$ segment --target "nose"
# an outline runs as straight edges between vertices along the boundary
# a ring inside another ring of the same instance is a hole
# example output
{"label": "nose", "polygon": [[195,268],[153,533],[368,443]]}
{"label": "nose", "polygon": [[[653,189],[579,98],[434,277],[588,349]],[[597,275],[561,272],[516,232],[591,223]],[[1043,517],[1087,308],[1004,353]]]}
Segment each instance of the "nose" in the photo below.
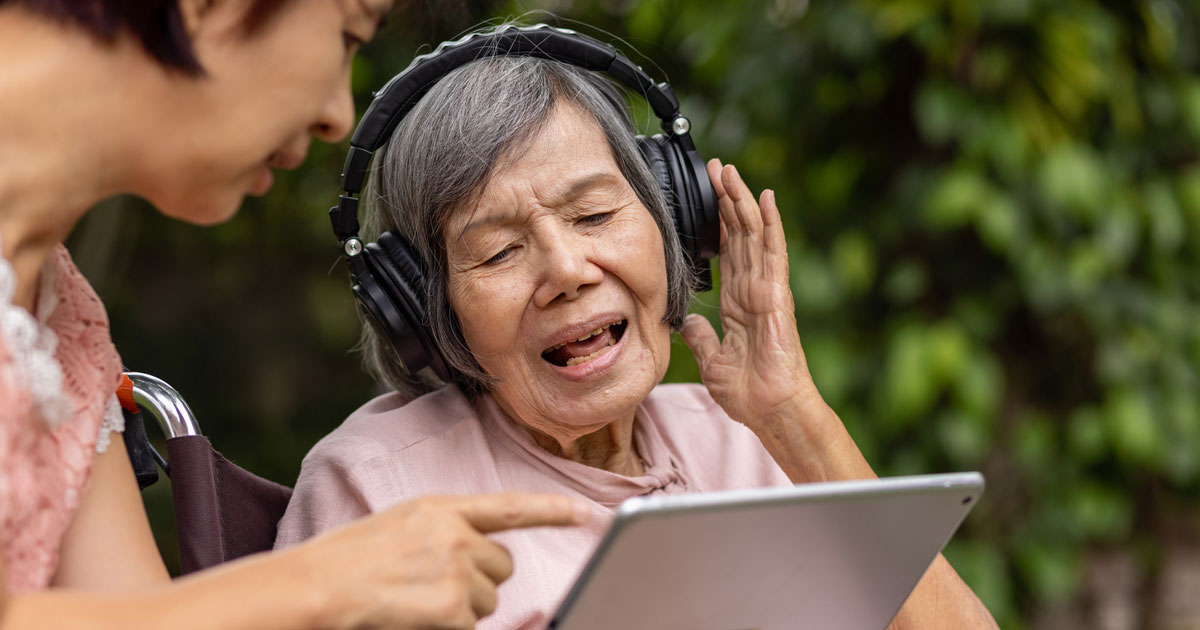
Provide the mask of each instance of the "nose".
{"label": "nose", "polygon": [[343,140],[351,129],[354,121],[354,104],[350,88],[349,73],[348,68],[344,80],[340,82],[338,87],[328,96],[311,128],[312,135],[331,144]]}
{"label": "nose", "polygon": [[578,235],[572,234],[565,230],[566,234],[554,234],[544,237],[540,246],[542,253],[538,261],[541,270],[540,281],[534,295],[535,304],[540,308],[548,307],[556,301],[572,301],[578,298],[586,287],[600,283],[603,278],[603,269],[594,262],[592,245]]}

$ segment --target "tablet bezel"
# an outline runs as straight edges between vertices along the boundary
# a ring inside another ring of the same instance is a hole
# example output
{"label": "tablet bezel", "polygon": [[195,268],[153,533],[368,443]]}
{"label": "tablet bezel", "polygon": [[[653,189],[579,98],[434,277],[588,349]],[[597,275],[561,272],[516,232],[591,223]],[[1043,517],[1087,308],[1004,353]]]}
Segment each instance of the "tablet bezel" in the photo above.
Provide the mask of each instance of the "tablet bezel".
{"label": "tablet bezel", "polygon": [[930,558],[931,562],[945,545],[982,494],[985,486],[984,478],[977,472],[904,476],[872,479],[811,483],[788,486],[732,490],[704,493],[634,497],[623,502],[617,510],[615,519],[547,626],[549,630],[570,630],[571,614],[604,560],[631,525],[645,519],[680,516],[685,514],[787,505],[798,503],[831,502],[876,496],[899,496],[907,494],[954,493],[963,494],[963,508],[957,522],[949,527],[945,538]]}

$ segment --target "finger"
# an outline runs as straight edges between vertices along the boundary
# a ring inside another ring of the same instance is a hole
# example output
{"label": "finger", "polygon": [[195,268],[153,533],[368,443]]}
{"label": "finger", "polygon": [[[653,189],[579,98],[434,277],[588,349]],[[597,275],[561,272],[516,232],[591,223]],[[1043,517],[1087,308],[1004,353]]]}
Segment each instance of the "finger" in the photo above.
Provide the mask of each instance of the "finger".
{"label": "finger", "polygon": [[684,340],[691,350],[703,375],[710,361],[720,350],[720,341],[711,323],[701,315],[695,314],[689,314],[685,319],[681,333]]}
{"label": "finger", "polygon": [[766,188],[760,195],[759,203],[763,225],[764,242],[768,250],[772,253],[786,255],[786,241],[779,211],[776,202],[775,191]]}
{"label": "finger", "polygon": [[732,268],[732,258],[726,221],[725,217],[719,217],[719,230],[720,236],[719,245],[718,268],[720,275],[720,282],[722,294],[726,289],[726,278],[731,278]]}
{"label": "finger", "polygon": [[709,177],[716,194],[721,231],[720,252],[727,252],[727,244],[729,228],[726,227],[728,223],[738,224],[734,202],[729,197],[722,182],[722,172],[725,167],[721,164],[719,160],[715,158],[708,163]]}
{"label": "finger", "polygon": [[450,497],[443,498],[450,508],[459,512],[473,528],[483,533],[487,533],[517,528],[544,526],[563,526],[580,525],[586,522],[590,514],[588,507],[583,503],[564,495],[501,493],[497,494]]}
{"label": "finger", "polygon": [[740,227],[747,231],[756,232],[761,231],[762,221],[761,214],[753,195],[740,176],[737,170],[732,164],[722,170],[722,181],[729,198],[734,202],[734,208]]}
{"label": "finger", "polygon": [[470,576],[469,595],[471,608],[476,618],[482,618],[494,612],[497,604],[496,582],[492,580],[482,572],[478,570],[470,570]]}
{"label": "finger", "polygon": [[[729,238],[728,231],[726,227],[726,221],[723,217],[719,217],[719,254],[722,255],[729,251],[728,246]],[[724,268],[722,268],[722,273],[724,273]]]}
{"label": "finger", "polygon": [[513,570],[513,562],[511,554],[505,547],[494,542],[481,537],[481,543],[473,547],[470,554],[473,564],[494,584],[499,584],[511,577]]}
{"label": "finger", "polygon": [[723,199],[726,195],[721,179],[721,173],[723,166],[719,159],[713,158],[707,162],[706,167],[709,179],[715,191],[718,200]]}
{"label": "finger", "polygon": [[719,176],[714,179],[714,189],[719,188],[722,192],[718,197],[718,207],[719,215],[724,219],[730,234],[739,234],[746,229],[744,219],[739,213],[737,199],[735,192],[730,186],[729,173],[735,172],[733,165],[725,165],[721,170]]}
{"label": "finger", "polygon": [[762,211],[763,223],[763,237],[767,274],[770,279],[787,281],[788,273],[788,258],[786,240],[779,211],[777,205],[774,191],[767,189],[760,196],[760,207]]}

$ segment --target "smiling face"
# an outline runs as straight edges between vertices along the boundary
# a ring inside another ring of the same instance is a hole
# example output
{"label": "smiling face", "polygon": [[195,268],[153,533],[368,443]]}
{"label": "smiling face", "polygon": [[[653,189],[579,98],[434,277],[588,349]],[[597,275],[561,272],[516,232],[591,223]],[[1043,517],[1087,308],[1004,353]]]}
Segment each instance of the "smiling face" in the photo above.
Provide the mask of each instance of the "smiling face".
{"label": "smiling face", "polygon": [[570,441],[620,420],[630,420],[639,404],[662,378],[669,362],[670,329],[663,320],[667,305],[667,275],[662,237],[657,225],[622,174],[598,124],[572,106],[557,106],[517,159],[504,161],[492,174],[474,206],[453,216],[443,230],[448,262],[448,297],[467,344],[483,370],[497,381],[491,394],[513,419],[561,441]]}
{"label": "smiling face", "polygon": [[354,109],[349,87],[350,62],[360,43],[372,37],[383,14],[390,8],[391,0],[298,0],[282,3],[277,12],[253,35],[244,34],[244,20],[250,4],[247,0],[220,0],[210,3],[180,0],[195,10],[184,12],[194,49],[207,76],[198,78],[175,75],[166,78],[168,120],[154,121],[162,150],[146,168],[150,171],[140,192],[166,214],[196,223],[215,223],[231,217],[247,194],[264,195],[273,183],[272,168],[293,169],[303,161],[313,136],[332,143],[344,138],[353,124]]}

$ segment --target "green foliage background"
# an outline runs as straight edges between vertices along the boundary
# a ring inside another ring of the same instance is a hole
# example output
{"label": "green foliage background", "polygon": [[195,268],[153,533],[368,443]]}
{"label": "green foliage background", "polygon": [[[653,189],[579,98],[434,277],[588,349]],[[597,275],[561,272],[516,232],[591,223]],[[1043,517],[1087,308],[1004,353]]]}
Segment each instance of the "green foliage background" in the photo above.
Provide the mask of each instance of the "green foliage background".
{"label": "green foliage background", "polygon": [[[974,0],[745,0],[622,0],[479,6],[401,12],[356,63],[354,83],[361,111],[375,89],[426,45],[451,37],[481,19],[549,8],[576,28],[622,44],[655,77],[670,77],[704,154],[737,164],[754,189],[775,188],[785,216],[800,331],[817,384],[881,475],[978,469],[988,477],[988,492],[946,553],[1005,627],[1020,628],[1036,609],[1077,596],[1091,550],[1134,550],[1141,568],[1153,576],[1170,541],[1195,540],[1200,506],[1199,277],[1200,249],[1200,91],[1197,5],[1191,1]],[[375,391],[350,352],[358,326],[325,212],[334,199],[344,147],[314,146],[309,162],[227,224],[211,230],[172,223],[132,199],[116,199],[94,213],[73,238],[72,249],[110,307],[116,340],[129,368],[158,374],[187,395],[205,430],[229,457],[262,475],[290,483],[306,449]],[[165,545],[171,545],[165,483],[148,492],[149,505]],[[679,342],[668,379],[696,380],[694,362]],[[696,308],[716,319],[716,294],[699,297]]]}

